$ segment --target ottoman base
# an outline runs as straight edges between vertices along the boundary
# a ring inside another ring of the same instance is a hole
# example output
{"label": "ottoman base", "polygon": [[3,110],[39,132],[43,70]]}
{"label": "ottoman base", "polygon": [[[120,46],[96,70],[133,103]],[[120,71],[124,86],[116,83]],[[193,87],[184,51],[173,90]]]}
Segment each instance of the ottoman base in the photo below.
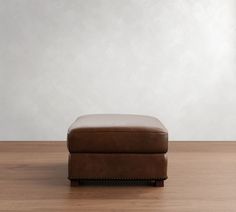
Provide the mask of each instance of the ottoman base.
{"label": "ottoman base", "polygon": [[75,186],[79,185],[79,182],[83,180],[96,180],[109,181],[113,180],[124,181],[130,180],[143,181],[152,181],[155,186],[164,186],[164,180],[167,179],[167,160],[166,155],[162,153],[158,154],[158,153],[153,154],[125,153],[70,153],[69,158],[69,162],[68,177],[71,181],[71,186]]}

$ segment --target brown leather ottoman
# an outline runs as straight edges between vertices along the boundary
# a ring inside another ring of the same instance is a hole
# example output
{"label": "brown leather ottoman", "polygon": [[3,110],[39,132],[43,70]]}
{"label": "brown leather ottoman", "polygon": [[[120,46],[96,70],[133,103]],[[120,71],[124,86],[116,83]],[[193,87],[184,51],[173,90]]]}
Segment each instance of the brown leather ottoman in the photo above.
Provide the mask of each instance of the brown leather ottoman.
{"label": "brown leather ottoman", "polygon": [[71,126],[68,131],[68,136],[67,143],[69,152],[68,177],[74,187],[84,180],[141,180],[150,181],[157,186],[164,186],[164,180],[167,179],[167,159],[166,155],[168,148],[168,134],[167,130],[158,119],[149,116],[114,114],[103,114],[99,115],[85,115],[78,118]]}

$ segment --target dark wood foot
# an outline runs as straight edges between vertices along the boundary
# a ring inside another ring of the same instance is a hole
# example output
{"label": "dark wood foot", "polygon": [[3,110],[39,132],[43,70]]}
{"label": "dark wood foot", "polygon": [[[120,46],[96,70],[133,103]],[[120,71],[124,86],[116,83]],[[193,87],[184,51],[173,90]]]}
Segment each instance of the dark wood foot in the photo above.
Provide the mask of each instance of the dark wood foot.
{"label": "dark wood foot", "polygon": [[72,188],[73,187],[79,186],[79,180],[70,180],[70,184]]}
{"label": "dark wood foot", "polygon": [[164,180],[155,180],[153,185],[156,187],[164,187]]}

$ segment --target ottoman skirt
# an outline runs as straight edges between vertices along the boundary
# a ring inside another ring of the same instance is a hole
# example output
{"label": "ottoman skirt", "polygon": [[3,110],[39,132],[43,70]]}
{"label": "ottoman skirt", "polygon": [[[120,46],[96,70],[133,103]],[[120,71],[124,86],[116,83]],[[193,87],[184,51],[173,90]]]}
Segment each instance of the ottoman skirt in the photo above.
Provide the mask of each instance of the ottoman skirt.
{"label": "ottoman skirt", "polygon": [[69,155],[69,164],[68,169],[69,173],[69,179],[121,179],[119,180],[134,179],[159,180],[163,180],[167,179],[167,158],[165,154],[107,154],[73,153]]}

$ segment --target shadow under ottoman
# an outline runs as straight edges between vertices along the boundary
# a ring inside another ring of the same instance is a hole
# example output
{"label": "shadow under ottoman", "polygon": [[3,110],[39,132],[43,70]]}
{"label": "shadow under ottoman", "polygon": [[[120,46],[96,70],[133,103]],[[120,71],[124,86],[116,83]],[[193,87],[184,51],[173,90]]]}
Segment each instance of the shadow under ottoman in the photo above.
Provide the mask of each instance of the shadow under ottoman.
{"label": "shadow under ottoman", "polygon": [[168,148],[168,134],[167,130],[158,119],[148,116],[118,114],[101,114],[97,115],[90,115],[80,116],[71,126],[68,131],[68,136],[67,143],[69,152],[68,177],[71,182],[71,186],[79,185],[79,182],[83,180],[145,180],[152,181],[155,186],[164,186],[164,180],[167,179],[167,159],[166,155]]}

